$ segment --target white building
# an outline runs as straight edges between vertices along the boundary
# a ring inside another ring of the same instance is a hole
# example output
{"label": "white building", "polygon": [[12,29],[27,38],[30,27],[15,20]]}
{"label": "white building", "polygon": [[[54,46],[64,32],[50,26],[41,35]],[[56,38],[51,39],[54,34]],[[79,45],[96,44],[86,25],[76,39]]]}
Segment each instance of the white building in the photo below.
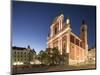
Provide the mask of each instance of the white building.
{"label": "white building", "polygon": [[12,47],[12,64],[15,65],[19,65],[30,64],[28,63],[33,62],[34,57],[35,59],[36,52],[34,50],[30,49],[29,45],[28,48],[16,47]]}

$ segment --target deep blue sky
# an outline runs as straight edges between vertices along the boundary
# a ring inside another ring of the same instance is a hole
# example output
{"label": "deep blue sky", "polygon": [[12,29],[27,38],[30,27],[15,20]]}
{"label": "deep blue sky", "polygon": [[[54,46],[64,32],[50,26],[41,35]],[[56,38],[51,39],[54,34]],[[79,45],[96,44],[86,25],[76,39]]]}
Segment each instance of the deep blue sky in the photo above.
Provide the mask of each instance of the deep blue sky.
{"label": "deep blue sky", "polygon": [[45,49],[47,45],[46,44],[47,40],[47,36],[50,29],[50,24],[51,26],[52,22],[56,16],[60,15],[62,12],[64,15],[65,21],[67,16],[70,16],[71,20],[71,23],[72,31],[78,35],[80,34],[80,29],[81,23],[83,19],[87,22],[88,30],[88,39],[89,47],[93,46],[95,43],[96,34],[95,33],[96,29],[95,31],[96,25],[96,7],[94,6],[81,6],[77,5],[57,4],[38,3],[34,2],[23,2],[13,1],[12,8],[12,45],[14,46],[23,47],[27,47],[27,45],[30,45],[32,49],[33,48],[38,52]]}

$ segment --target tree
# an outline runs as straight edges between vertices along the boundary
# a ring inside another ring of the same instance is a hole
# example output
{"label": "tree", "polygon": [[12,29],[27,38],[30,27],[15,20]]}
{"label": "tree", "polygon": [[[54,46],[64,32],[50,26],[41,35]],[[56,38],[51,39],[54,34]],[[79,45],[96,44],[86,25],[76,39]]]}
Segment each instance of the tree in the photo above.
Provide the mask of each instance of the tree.
{"label": "tree", "polygon": [[66,53],[66,49],[63,49],[62,55],[62,59],[63,63],[62,61],[63,64],[68,64],[69,62],[69,53]]}
{"label": "tree", "polygon": [[48,64],[53,64],[51,65],[58,64],[60,63],[60,54],[58,49],[56,48],[48,48],[47,47],[46,52],[48,56],[47,55],[48,60]]}
{"label": "tree", "polygon": [[41,50],[38,55],[38,59],[42,62],[42,64],[50,65],[61,64],[63,63],[64,64],[66,56],[66,54],[61,55],[58,49],[59,48],[54,47],[56,48],[46,48],[46,50],[45,51]]}
{"label": "tree", "polygon": [[42,64],[47,64],[48,54],[47,55],[46,51],[41,50],[38,55],[38,59],[40,60]]}
{"label": "tree", "polygon": [[46,48],[47,58],[47,63],[48,65],[52,64],[52,60],[53,62],[52,58],[53,54],[52,56],[52,49],[50,48]]}
{"label": "tree", "polygon": [[60,64],[60,54],[58,49],[57,48],[53,48],[52,51],[53,51],[52,54],[53,58],[52,56],[53,64]]}

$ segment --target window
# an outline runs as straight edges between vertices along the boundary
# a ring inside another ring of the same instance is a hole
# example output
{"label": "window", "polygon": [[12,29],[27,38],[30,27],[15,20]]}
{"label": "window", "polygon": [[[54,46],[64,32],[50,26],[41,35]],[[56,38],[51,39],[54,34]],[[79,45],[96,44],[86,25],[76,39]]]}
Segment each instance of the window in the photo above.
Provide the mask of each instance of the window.
{"label": "window", "polygon": [[86,31],[84,30],[86,29],[82,28],[82,32]]}
{"label": "window", "polygon": [[57,34],[57,27],[55,27],[55,34]]}
{"label": "window", "polygon": [[13,56],[16,57],[16,55]]}
{"label": "window", "polygon": [[53,34],[56,35],[58,33],[59,29],[59,23],[56,23],[54,27],[53,28]]}
{"label": "window", "polygon": [[66,36],[64,36],[62,42],[62,51],[63,49],[62,53],[65,54],[66,52],[66,44],[67,46],[66,40]]}
{"label": "window", "polygon": [[64,45],[63,43],[64,46],[64,50],[66,48],[66,44],[64,40]]}
{"label": "window", "polygon": [[22,58],[22,55],[21,56]]}
{"label": "window", "polygon": [[80,40],[76,39],[76,45],[80,46],[79,45],[79,41]]}
{"label": "window", "polygon": [[16,52],[15,53],[16,55]]}
{"label": "window", "polygon": [[70,42],[74,43],[74,36],[72,35],[70,35]]}
{"label": "window", "polygon": [[63,42],[63,49],[66,49],[66,40],[63,40],[62,44]]}
{"label": "window", "polygon": [[58,46],[58,41],[57,41],[53,43],[53,46],[56,47]]}
{"label": "window", "polygon": [[82,42],[80,42],[80,47],[82,47]]}
{"label": "window", "polygon": [[23,53],[26,54],[26,53],[27,52]]}
{"label": "window", "polygon": [[19,56],[19,52],[17,52],[18,54]]}
{"label": "window", "polygon": [[21,54],[22,56],[23,52],[21,52]]}

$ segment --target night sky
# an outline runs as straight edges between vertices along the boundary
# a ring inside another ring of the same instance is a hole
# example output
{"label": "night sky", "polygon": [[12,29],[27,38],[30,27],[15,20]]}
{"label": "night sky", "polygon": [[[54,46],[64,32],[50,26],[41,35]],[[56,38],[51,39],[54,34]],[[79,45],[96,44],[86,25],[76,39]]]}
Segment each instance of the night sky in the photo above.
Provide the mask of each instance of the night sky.
{"label": "night sky", "polygon": [[61,4],[57,4],[43,3],[29,2],[13,1],[12,6],[12,45],[14,46],[23,47],[27,47],[27,45],[30,45],[32,49],[33,47],[37,53],[38,52],[41,50],[45,50],[46,46],[47,48],[46,42],[47,44],[47,36],[50,30],[50,26],[52,23],[55,17],[61,14],[62,13],[64,14],[64,18],[66,21],[67,16],[70,16],[71,21],[71,25],[72,31],[73,32],[77,35],[81,34],[80,33],[80,29],[81,23],[83,19],[86,21],[88,28],[88,39],[89,47],[91,47],[95,45],[96,39],[96,8],[95,6],[85,6],[75,5]]}

